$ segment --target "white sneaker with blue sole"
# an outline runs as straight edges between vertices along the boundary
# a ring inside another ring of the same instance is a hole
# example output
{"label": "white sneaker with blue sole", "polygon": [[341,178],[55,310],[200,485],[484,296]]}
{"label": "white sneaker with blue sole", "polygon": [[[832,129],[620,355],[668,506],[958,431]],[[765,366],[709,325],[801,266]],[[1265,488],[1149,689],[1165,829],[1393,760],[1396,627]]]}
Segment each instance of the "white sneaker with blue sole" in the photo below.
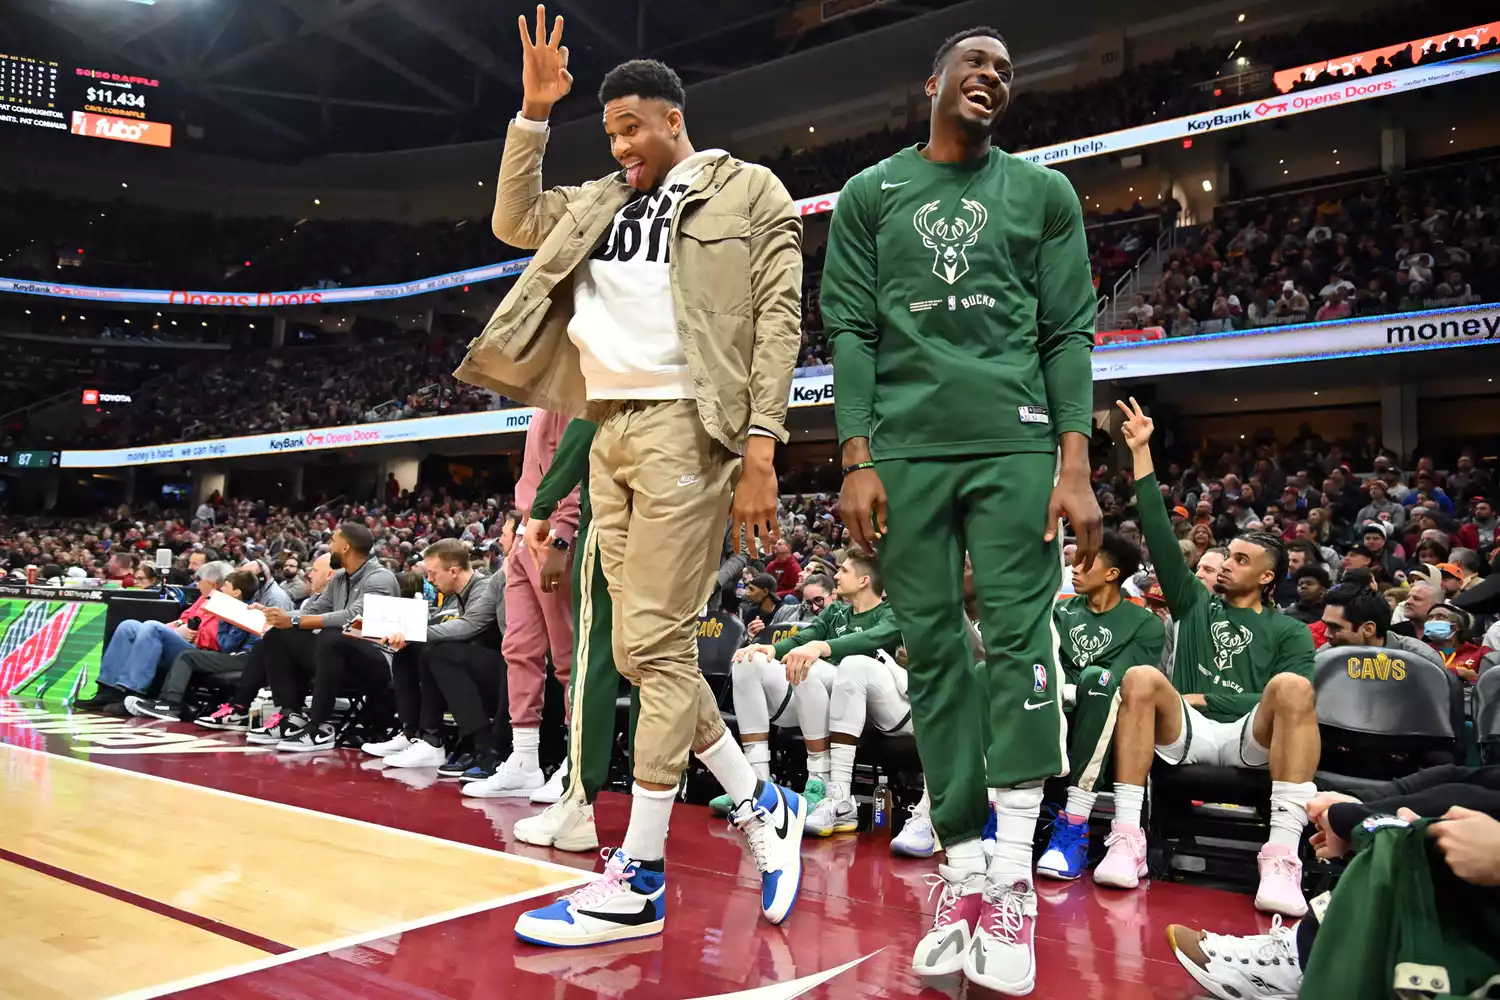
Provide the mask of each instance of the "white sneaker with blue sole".
{"label": "white sneaker with blue sole", "polygon": [[665,912],[665,876],[663,871],[647,869],[618,849],[606,849],[602,854],[608,859],[603,877],[544,907],[523,913],[515,924],[515,934],[520,940],[552,947],[580,947],[652,936],[663,932]]}
{"label": "white sneaker with blue sole", "polygon": [[912,807],[910,814],[900,833],[891,841],[891,851],[892,855],[923,859],[932,857],[938,847],[933,826],[926,810],[916,807]]}
{"label": "white sneaker with blue sole", "polygon": [[799,894],[802,869],[800,851],[807,811],[805,802],[798,793],[767,781],[757,781],[754,798],[740,802],[731,815],[731,822],[744,833],[762,877],[762,910],[765,920],[778,925],[789,915]]}

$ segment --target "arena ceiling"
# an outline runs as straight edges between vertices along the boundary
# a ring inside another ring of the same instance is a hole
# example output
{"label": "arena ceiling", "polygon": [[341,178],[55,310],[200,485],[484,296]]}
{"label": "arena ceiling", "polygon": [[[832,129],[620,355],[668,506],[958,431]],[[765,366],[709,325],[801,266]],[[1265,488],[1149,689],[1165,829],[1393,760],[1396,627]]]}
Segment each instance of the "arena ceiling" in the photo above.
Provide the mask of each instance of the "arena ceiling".
{"label": "arena ceiling", "polygon": [[[286,160],[326,153],[401,149],[494,138],[516,110],[519,98],[517,14],[535,11],[534,0],[6,0],[0,23],[0,50],[60,60],[87,58],[126,74],[146,71],[161,80],[174,125],[204,151]],[[671,63],[689,84],[951,5],[959,0],[843,0],[834,19],[822,18],[827,5],[810,0],[553,0],[548,15],[562,13],[579,97],[593,93],[604,71],[623,59],[649,55]],[[596,114],[593,100],[585,97],[558,108],[563,117]]]}

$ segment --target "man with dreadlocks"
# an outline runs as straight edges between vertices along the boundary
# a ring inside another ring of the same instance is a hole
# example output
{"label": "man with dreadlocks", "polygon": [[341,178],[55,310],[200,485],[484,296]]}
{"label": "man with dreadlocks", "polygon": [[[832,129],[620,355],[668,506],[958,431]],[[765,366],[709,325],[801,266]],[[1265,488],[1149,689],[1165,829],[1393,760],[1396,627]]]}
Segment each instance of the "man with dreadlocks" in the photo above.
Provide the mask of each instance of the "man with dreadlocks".
{"label": "man with dreadlocks", "polygon": [[1181,556],[1154,471],[1150,447],[1153,423],[1134,400],[1119,405],[1125,417],[1121,432],[1132,453],[1141,523],[1177,631],[1170,677],[1151,665],[1132,666],[1124,675],[1114,741],[1115,815],[1105,856],[1093,872],[1096,884],[1132,889],[1147,872],[1147,844],[1140,824],[1145,782],[1154,753],[1169,763],[1268,768],[1272,779],[1270,837],[1259,854],[1260,883],[1254,904],[1262,911],[1300,918],[1306,911],[1297,852],[1309,802],[1316,793],[1313,778],[1321,754],[1312,678],[1314,647],[1308,627],[1278,611],[1267,595],[1285,573],[1286,551],[1281,539],[1263,532],[1246,532],[1230,541],[1229,555],[1210,592],[1197,580]]}

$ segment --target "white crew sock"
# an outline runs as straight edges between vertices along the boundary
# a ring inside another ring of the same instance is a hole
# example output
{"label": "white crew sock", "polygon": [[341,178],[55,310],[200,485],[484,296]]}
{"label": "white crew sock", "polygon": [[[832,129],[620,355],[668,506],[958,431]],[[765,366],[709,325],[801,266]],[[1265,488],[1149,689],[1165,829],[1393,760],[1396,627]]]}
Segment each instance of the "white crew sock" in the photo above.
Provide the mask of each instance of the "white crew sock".
{"label": "white crew sock", "polygon": [[1075,786],[1068,789],[1065,808],[1065,812],[1073,819],[1080,820],[1088,820],[1097,798],[1097,793],[1085,791]]}
{"label": "white crew sock", "polygon": [[770,776],[769,764],[771,755],[768,741],[745,742],[742,747],[745,758],[749,763],[757,778],[763,781],[769,780]]}
{"label": "white crew sock", "polygon": [[854,764],[858,746],[852,744],[832,743],[829,750],[830,760],[830,781],[839,788],[844,796],[848,797],[851,793]]}
{"label": "white crew sock", "polygon": [[698,757],[719,782],[735,804],[754,799],[758,777],[744,754],[727,729],[713,745],[697,753]]}
{"label": "white crew sock", "polygon": [[647,789],[633,782],[631,811],[622,849],[632,860],[649,862],[663,860],[671,812],[676,793],[675,789],[659,791]]}
{"label": "white crew sock", "polygon": [[540,729],[532,727],[521,727],[512,729],[512,752],[509,759],[523,770],[532,771],[539,769],[539,757]]}
{"label": "white crew sock", "polygon": [[996,796],[997,831],[994,852],[987,868],[990,881],[1008,884],[1019,879],[1030,881],[1032,873],[1032,859],[1033,843],[1043,798],[1044,789],[1041,784],[1033,787],[998,789]]}
{"label": "white crew sock", "polygon": [[1298,848],[1303,830],[1307,822],[1307,805],[1318,792],[1313,782],[1295,782],[1273,781],[1271,791],[1271,811],[1269,843],[1286,847],[1295,852]]}
{"label": "white crew sock", "polygon": [[807,771],[810,779],[817,779],[827,784],[831,779],[831,756],[828,750],[822,751],[809,751],[807,755]]}
{"label": "white crew sock", "polygon": [[1122,826],[1139,828],[1141,823],[1141,815],[1143,807],[1145,786],[1116,783],[1114,787],[1114,804],[1115,814],[1114,823]]}
{"label": "white crew sock", "polygon": [[958,871],[968,874],[985,872],[986,862],[982,840],[975,838],[945,847],[947,866]]}

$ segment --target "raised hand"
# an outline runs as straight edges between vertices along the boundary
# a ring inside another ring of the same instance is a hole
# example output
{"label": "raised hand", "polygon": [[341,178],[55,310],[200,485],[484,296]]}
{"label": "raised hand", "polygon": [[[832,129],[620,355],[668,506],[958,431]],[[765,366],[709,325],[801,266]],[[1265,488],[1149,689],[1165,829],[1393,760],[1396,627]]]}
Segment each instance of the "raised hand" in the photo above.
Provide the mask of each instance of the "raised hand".
{"label": "raised hand", "polygon": [[556,16],[549,38],[546,28],[546,11],[544,5],[538,4],[536,11],[536,23],[534,40],[525,15],[517,17],[522,45],[522,80],[523,90],[522,113],[529,120],[542,121],[548,118],[553,105],[569,93],[573,84],[573,77],[567,68],[569,55],[567,47],[561,45],[564,17]]}
{"label": "raised hand", "polygon": [[1154,422],[1144,412],[1134,397],[1130,397],[1129,404],[1117,400],[1117,405],[1127,418],[1121,427],[1121,432],[1128,447],[1134,450],[1148,448],[1154,429]]}

